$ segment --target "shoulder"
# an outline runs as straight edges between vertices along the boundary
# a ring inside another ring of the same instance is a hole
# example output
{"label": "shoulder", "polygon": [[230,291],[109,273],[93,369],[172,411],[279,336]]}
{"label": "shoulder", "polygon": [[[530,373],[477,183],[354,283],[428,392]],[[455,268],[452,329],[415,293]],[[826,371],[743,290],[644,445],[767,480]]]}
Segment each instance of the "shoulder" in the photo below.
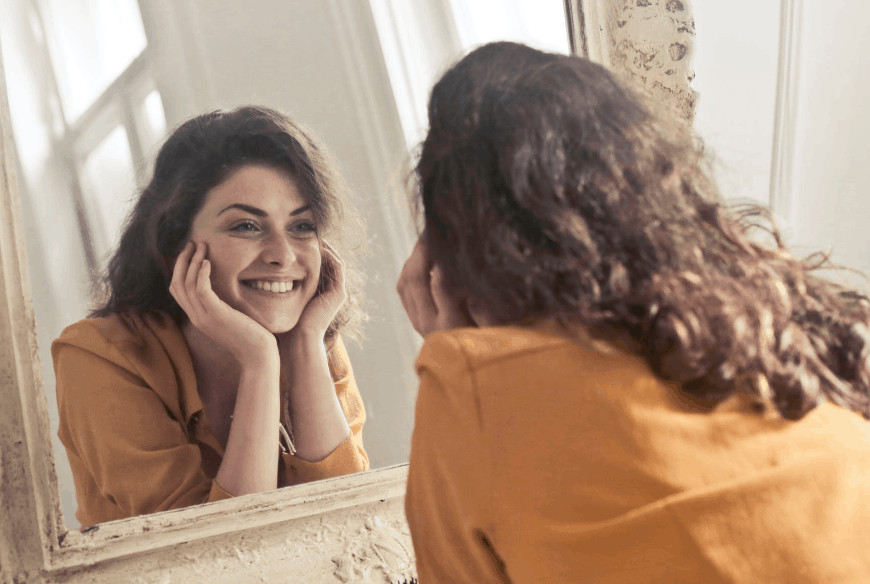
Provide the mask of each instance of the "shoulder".
{"label": "shoulder", "polygon": [[171,352],[183,339],[180,329],[167,313],[154,311],[143,314],[114,314],[104,317],[83,319],[67,327],[51,345],[52,358],[57,362],[60,355],[72,349],[92,353],[102,358],[122,365],[146,359],[156,350],[163,352]]}
{"label": "shoulder", "polygon": [[461,328],[435,333],[427,337],[416,364],[417,372],[421,379],[428,378],[451,391],[486,393],[492,390],[501,397],[517,389],[531,386],[559,394],[569,391],[585,395],[587,400],[612,393],[601,388],[621,387],[623,396],[649,392],[649,386],[661,387],[653,393],[657,396],[667,391],[642,357],[613,343],[591,337],[580,329],[571,333],[545,325],[524,327]]}
{"label": "shoulder", "polygon": [[71,325],[53,342],[51,350],[55,373],[58,401],[68,404],[79,403],[85,408],[90,404],[107,403],[121,395],[126,395],[126,400],[139,399],[152,400],[155,394],[176,419],[182,419],[183,412],[193,412],[199,407],[194,370],[186,340],[180,328],[168,314],[156,311],[144,314],[116,314],[101,318],[84,319]]}
{"label": "shoulder", "polygon": [[540,355],[563,351],[583,351],[582,347],[575,341],[541,327],[527,327],[499,326],[501,327],[461,328],[433,333],[427,337],[417,362],[417,370],[433,368],[441,370],[478,369],[494,365],[502,365],[520,359],[534,359]]}

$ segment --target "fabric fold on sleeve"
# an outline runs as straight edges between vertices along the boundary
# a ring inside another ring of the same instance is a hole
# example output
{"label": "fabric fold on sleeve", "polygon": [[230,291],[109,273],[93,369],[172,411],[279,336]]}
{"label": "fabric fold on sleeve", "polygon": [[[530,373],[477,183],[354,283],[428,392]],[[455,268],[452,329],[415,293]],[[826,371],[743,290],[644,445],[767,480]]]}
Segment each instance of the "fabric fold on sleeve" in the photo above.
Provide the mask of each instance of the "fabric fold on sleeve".
{"label": "fabric fold on sleeve", "polygon": [[369,466],[368,460],[363,450],[356,442],[353,435],[349,436],[322,460],[313,462],[304,460],[294,455],[288,454],[282,454],[285,468],[287,485],[298,484],[340,476],[368,470]]}
{"label": "fabric fold on sleeve", "polygon": [[211,489],[206,500],[203,502],[214,502],[236,497],[232,494],[231,494],[220,485],[217,481],[213,479]]}
{"label": "fabric fold on sleeve", "polygon": [[109,345],[87,349],[56,343],[53,347],[60,418],[59,435],[66,448],[75,480],[78,503],[77,517],[83,525],[193,505],[202,501],[212,488],[212,480],[202,471],[200,450],[189,442],[182,423],[169,417],[163,402],[129,367],[120,354]]}

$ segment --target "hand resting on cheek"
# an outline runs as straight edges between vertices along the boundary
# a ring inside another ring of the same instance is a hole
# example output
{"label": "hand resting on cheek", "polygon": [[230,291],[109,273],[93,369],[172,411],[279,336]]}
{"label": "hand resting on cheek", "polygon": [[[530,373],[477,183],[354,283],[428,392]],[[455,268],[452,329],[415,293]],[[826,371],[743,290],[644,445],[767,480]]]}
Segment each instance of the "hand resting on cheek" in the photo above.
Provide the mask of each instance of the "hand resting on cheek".
{"label": "hand resting on cheek", "polygon": [[344,270],[342,262],[335,249],[324,240],[320,239],[321,263],[319,282],[316,293],[306,305],[298,322],[295,327],[286,333],[277,335],[280,343],[281,339],[290,336],[298,336],[309,334],[314,338],[323,339],[330,325],[347,299],[347,293],[345,287]]}
{"label": "hand resting on cheek", "polygon": [[434,262],[424,237],[421,235],[404,266],[397,285],[397,289],[404,308],[415,330],[424,338],[432,332],[462,327],[488,326],[494,322],[478,300],[460,297],[448,287],[442,267]]}
{"label": "hand resting on cheek", "polygon": [[176,261],[169,289],[171,294],[188,317],[192,325],[233,355],[239,363],[256,355],[269,355],[277,349],[275,337],[265,328],[250,317],[235,309],[219,298],[212,288],[210,279],[211,271],[211,262],[206,258],[208,250],[207,243],[190,241],[186,244]]}

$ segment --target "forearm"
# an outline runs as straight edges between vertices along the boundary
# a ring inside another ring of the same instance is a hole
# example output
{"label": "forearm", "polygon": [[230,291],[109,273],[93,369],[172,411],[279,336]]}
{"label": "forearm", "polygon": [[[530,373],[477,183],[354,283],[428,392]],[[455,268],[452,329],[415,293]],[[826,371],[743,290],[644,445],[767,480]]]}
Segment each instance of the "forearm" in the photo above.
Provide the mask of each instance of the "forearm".
{"label": "forearm", "polygon": [[327,353],[321,337],[313,334],[299,334],[288,342],[287,349],[283,357],[286,361],[286,381],[290,400],[291,420],[297,457],[309,461],[317,461],[326,457],[350,435],[350,429],[336,394],[334,382],[330,374]]}
{"label": "forearm", "polygon": [[275,354],[246,362],[240,376],[232,423],[222,463],[216,476],[217,483],[231,494],[238,495],[260,492],[277,488],[278,432],[280,409],[279,379],[280,361],[276,350]]}

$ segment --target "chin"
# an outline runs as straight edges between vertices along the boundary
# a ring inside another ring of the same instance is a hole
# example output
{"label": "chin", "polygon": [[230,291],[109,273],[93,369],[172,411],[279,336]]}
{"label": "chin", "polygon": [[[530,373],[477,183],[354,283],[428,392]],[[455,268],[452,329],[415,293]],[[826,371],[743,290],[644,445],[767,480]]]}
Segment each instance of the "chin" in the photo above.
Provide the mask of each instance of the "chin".
{"label": "chin", "polygon": [[294,329],[298,322],[298,318],[291,321],[287,320],[264,322],[259,323],[271,333],[277,335],[289,332]]}

